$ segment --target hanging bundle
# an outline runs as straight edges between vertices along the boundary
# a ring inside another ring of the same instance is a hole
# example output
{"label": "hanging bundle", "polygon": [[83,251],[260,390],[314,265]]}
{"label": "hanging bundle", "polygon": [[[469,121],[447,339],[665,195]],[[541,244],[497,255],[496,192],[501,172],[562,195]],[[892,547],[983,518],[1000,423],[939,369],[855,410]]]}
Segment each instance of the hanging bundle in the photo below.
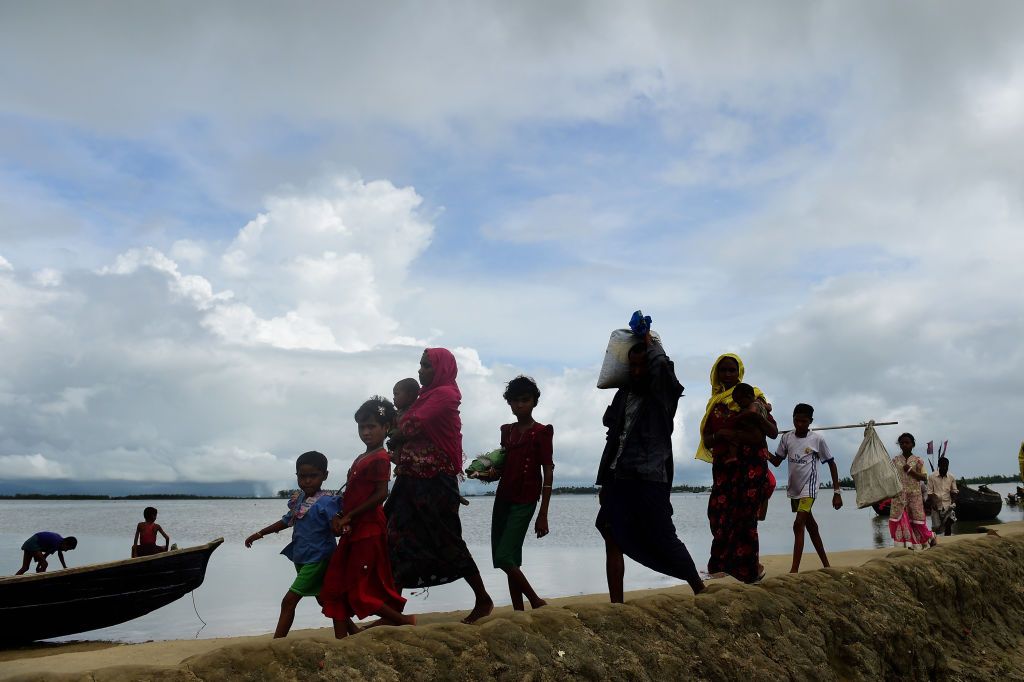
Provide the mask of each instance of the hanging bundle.
{"label": "hanging bundle", "polygon": [[875,421],[869,421],[866,426],[863,441],[852,463],[850,472],[856,489],[856,499],[858,508],[863,508],[875,503],[891,498],[899,494],[902,488],[899,476],[885,447],[875,430]]}

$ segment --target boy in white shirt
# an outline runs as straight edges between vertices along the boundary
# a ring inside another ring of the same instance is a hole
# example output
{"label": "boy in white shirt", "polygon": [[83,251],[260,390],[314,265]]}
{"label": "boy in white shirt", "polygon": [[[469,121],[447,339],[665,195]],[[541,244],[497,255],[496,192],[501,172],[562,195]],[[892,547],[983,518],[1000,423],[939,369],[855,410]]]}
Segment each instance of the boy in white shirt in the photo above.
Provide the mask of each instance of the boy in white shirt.
{"label": "boy in white shirt", "polygon": [[813,545],[824,567],[829,565],[817,524],[811,512],[819,486],[817,467],[819,462],[827,463],[832,477],[833,497],[832,506],[838,510],[842,505],[837,467],[824,439],[820,434],[810,431],[809,427],[813,420],[813,407],[802,403],[795,406],[793,414],[794,430],[783,434],[775,455],[770,459],[777,468],[784,460],[788,460],[788,484],[787,493],[796,516],[793,527],[795,536],[794,549],[791,573],[798,573],[804,546],[804,529],[809,533]]}

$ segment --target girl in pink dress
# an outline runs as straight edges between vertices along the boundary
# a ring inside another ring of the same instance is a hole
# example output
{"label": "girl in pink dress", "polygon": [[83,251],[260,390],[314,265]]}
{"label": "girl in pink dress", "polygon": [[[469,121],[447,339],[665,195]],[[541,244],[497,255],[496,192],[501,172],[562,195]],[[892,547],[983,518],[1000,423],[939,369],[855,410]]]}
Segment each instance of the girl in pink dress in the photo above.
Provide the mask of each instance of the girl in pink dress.
{"label": "girl in pink dress", "polygon": [[893,458],[893,463],[900,477],[902,488],[901,492],[892,498],[890,510],[889,529],[895,545],[913,549],[930,547],[936,544],[935,538],[928,525],[925,515],[921,482],[927,480],[923,459],[911,453],[916,443],[913,434],[905,433],[897,439],[902,452]]}

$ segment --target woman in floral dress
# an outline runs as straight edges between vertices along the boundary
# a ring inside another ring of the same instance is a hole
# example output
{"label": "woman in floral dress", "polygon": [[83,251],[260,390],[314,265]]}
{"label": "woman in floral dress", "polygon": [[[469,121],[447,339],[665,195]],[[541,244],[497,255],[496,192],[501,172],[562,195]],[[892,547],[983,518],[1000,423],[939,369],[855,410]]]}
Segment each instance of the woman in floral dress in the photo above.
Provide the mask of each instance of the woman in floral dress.
{"label": "woman in floral dress", "polygon": [[936,545],[936,540],[926,521],[921,483],[928,481],[923,460],[912,452],[916,442],[913,434],[903,433],[898,440],[901,451],[892,461],[901,480],[902,491],[891,499],[889,529],[895,545],[912,549],[929,547]]}

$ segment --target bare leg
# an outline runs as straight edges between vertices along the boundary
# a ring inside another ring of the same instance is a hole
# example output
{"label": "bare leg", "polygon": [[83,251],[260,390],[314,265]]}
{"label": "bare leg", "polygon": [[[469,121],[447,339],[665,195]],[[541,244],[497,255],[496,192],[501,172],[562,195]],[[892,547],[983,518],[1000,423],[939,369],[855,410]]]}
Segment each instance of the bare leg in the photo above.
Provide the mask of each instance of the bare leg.
{"label": "bare leg", "polygon": [[374,614],[381,618],[381,624],[394,625],[398,626],[403,625],[416,625],[416,620],[415,616],[407,615],[387,605],[382,605],[380,609]]}
{"label": "bare leg", "polygon": [[333,621],[334,630],[336,639],[341,639],[346,637],[350,634],[356,634],[359,630],[357,626],[352,622],[351,618],[346,617],[345,619],[334,618]]}
{"label": "bare leg", "polygon": [[811,512],[808,512],[807,525],[807,529],[814,547],[823,566],[828,568],[830,565],[825,552],[822,540],[820,535],[818,526]]}
{"label": "bare leg", "polygon": [[286,594],[281,603],[281,611],[274,638],[282,638],[287,636],[294,620],[295,612],[296,607],[302,597],[298,594],[289,590]]}
{"label": "bare leg", "polygon": [[514,610],[519,611],[524,611],[525,607],[523,597],[523,593],[513,576],[505,569],[504,569],[507,575],[507,581],[512,605]]}
{"label": "bare leg", "polygon": [[34,555],[28,551],[23,551],[23,563],[20,569],[17,571],[15,575],[21,575],[25,573],[29,568]]}
{"label": "bare leg", "polygon": [[536,609],[546,605],[546,601],[540,598],[536,593],[520,568],[516,567],[510,568],[503,568],[507,575],[514,609],[519,610],[524,610],[524,605],[522,600],[523,594],[527,597],[531,604],[531,608]]}
{"label": "bare leg", "polygon": [[798,512],[793,526],[794,534],[794,549],[791,569],[790,573],[798,573],[800,564],[804,547],[804,530],[806,525],[808,514],[807,512]]}
{"label": "bare leg", "polygon": [[474,607],[468,616],[462,620],[463,623],[471,624],[488,615],[493,611],[493,602],[486,590],[479,573],[465,577],[466,582],[470,585],[473,590],[475,597],[475,603]]}
{"label": "bare leg", "polygon": [[622,550],[609,538],[605,537],[606,561],[606,573],[609,591],[610,601],[613,603],[624,603],[624,590],[623,586],[624,576],[624,562]]}

